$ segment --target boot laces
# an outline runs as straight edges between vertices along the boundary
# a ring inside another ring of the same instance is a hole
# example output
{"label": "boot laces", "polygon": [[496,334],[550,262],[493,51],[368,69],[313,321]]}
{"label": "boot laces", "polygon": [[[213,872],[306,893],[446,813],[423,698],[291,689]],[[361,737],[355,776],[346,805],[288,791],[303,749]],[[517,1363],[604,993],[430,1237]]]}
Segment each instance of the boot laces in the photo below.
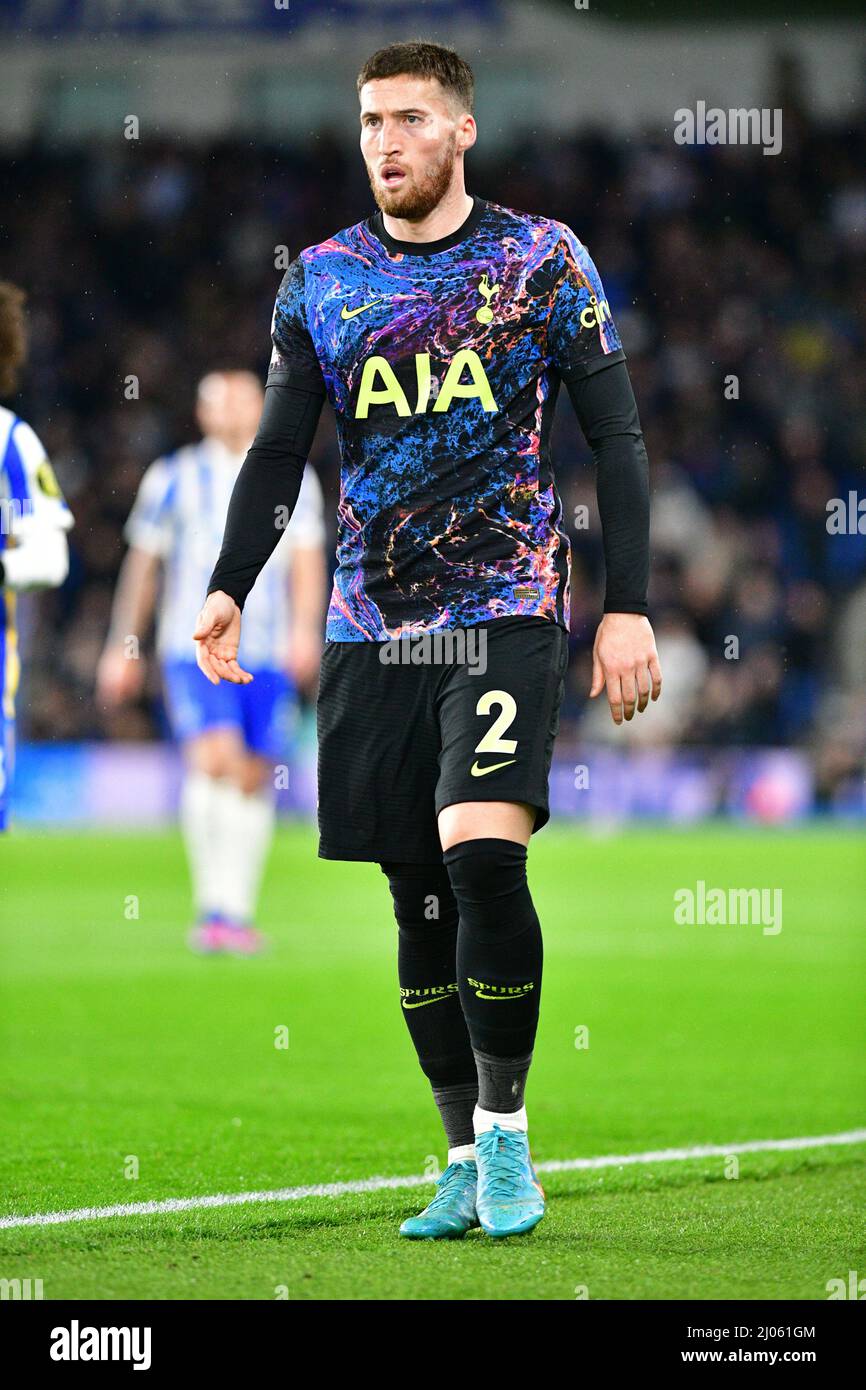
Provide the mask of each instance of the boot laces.
{"label": "boot laces", "polygon": [[489,1152],[485,1154],[491,1161],[486,1184],[489,1195],[494,1199],[503,1200],[516,1196],[521,1189],[525,1180],[525,1156],[522,1143],[508,1132],[494,1126],[492,1140],[481,1141]]}
{"label": "boot laces", "polygon": [[456,1195],[476,1180],[476,1173],[465,1162],[451,1163],[437,1181],[437,1191],[425,1210],[433,1211],[450,1204]]}

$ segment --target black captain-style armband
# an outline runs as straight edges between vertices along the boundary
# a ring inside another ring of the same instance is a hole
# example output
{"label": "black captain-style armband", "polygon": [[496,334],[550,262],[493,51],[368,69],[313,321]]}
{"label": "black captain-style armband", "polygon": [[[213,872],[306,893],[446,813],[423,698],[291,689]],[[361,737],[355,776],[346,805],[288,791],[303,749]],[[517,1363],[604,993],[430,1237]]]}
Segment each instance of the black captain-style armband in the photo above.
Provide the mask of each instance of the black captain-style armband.
{"label": "black captain-style armband", "polygon": [[649,571],[649,502],[648,461],[633,391],[625,361],[620,359],[590,372],[562,373],[579,424],[593,455],[596,471],[597,499],[602,526],[606,573],[605,611],[646,614]]}

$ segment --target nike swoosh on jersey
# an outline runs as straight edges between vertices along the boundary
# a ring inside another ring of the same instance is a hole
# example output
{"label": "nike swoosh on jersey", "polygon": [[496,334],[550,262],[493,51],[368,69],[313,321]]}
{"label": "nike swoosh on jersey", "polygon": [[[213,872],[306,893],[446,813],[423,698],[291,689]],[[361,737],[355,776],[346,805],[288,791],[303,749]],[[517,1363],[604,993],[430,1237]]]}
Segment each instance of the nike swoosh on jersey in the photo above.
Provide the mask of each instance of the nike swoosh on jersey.
{"label": "nike swoosh on jersey", "polygon": [[419,1007],[423,1007],[428,1004],[433,1004],[437,1002],[442,1002],[442,1000],[454,997],[453,993],[438,996],[414,1003],[407,1003],[402,1000],[402,1006],[404,1010],[415,1009]]}
{"label": "nike swoosh on jersey", "polygon": [[381,301],[380,297],[356,309],[348,310],[344,304],[341,311],[341,318],[347,320],[357,316]]}
{"label": "nike swoosh on jersey", "polygon": [[515,757],[514,758],[483,768],[479,767],[477,760],[473,765],[471,769],[471,775],[475,777],[480,777],[516,762]]}

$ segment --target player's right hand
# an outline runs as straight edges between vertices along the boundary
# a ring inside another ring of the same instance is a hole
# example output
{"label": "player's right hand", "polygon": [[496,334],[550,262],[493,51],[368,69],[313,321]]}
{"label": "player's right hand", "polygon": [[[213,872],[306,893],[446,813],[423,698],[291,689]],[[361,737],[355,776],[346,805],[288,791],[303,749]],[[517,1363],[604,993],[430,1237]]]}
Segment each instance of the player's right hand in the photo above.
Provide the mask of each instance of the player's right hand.
{"label": "player's right hand", "polygon": [[198,666],[212,684],[219,685],[221,678],[237,684],[249,684],[254,677],[238,665],[237,658],[241,629],[241,611],[233,599],[222,591],[215,591],[209,595],[199,615],[193,638],[196,644],[196,657]]}

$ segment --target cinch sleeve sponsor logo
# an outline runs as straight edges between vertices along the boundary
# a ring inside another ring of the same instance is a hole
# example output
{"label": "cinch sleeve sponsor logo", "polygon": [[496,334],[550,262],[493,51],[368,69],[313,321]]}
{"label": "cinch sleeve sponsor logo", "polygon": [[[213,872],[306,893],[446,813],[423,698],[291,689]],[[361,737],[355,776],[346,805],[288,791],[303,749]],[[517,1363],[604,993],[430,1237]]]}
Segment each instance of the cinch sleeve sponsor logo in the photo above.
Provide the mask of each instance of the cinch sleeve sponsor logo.
{"label": "cinch sleeve sponsor logo", "polygon": [[581,310],[580,317],[581,329],[587,328],[592,329],[602,326],[605,321],[613,321],[608,301],[599,299],[593,293],[590,297],[588,305]]}

